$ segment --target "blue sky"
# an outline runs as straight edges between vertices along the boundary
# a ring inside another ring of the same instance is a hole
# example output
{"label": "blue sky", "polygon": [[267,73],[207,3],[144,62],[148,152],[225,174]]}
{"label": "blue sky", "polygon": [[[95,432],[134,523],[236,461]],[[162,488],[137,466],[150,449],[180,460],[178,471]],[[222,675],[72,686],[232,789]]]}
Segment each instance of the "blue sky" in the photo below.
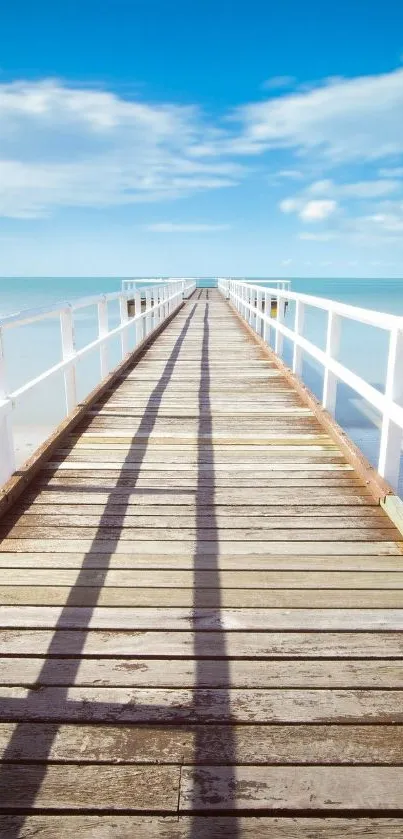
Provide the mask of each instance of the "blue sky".
{"label": "blue sky", "polygon": [[341,0],[337,3],[254,0],[68,0],[14,0],[0,10],[0,275],[137,275],[226,274],[256,276],[403,276],[403,4],[398,0]]}

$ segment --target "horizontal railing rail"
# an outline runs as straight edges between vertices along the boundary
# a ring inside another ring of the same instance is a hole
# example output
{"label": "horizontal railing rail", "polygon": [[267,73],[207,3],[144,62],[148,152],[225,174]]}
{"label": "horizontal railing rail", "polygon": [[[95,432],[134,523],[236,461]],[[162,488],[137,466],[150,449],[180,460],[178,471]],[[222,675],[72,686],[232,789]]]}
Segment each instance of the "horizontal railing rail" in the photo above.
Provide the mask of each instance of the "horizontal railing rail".
{"label": "horizontal railing rail", "polygon": [[[307,353],[321,365],[324,370],[322,404],[325,409],[334,415],[336,403],[337,383],[342,382],[351,388],[381,414],[381,428],[379,454],[377,469],[379,474],[387,480],[395,489],[398,485],[403,434],[403,371],[403,318],[393,315],[360,308],[332,300],[294,292],[284,288],[261,286],[220,277],[218,288],[256,332],[261,337],[269,344],[271,327],[275,332],[275,353],[281,357],[284,337],[291,341],[293,350],[292,371],[301,377],[303,354]],[[337,360],[340,344],[342,318],[383,329],[389,333],[386,379],[384,392],[379,391],[364,379]],[[305,312],[307,306],[324,311],[327,315],[326,349],[322,350],[303,335]],[[295,304],[294,326],[285,325],[286,305],[289,301]],[[276,301],[276,316],[271,315],[271,302],[274,297]]]}
{"label": "horizontal railing rail", "polygon": [[146,278],[137,278],[122,280],[122,292],[128,292],[138,290],[142,293],[144,298],[146,288],[154,284],[163,285],[178,282],[192,283],[197,284],[197,280],[201,278],[191,277]]}
{"label": "horizontal railing rail", "polygon": [[[259,286],[243,278],[236,277],[228,278],[217,277],[217,287],[220,288],[220,283],[237,282],[243,283],[252,289],[253,288],[267,288],[268,291],[270,283],[270,289],[277,294],[278,289],[288,291],[291,285],[291,281],[285,279],[259,278]],[[264,282],[265,286],[261,286]]]}
{"label": "horizontal railing rail", "polygon": [[[155,279],[145,278],[135,278],[122,280],[122,291],[133,291],[137,289],[141,291],[143,295],[147,284],[154,283],[171,283],[179,280],[188,282],[191,281],[197,284],[206,280],[214,282],[217,287],[222,278],[212,277],[169,277],[164,279],[162,278]],[[261,278],[259,282],[269,283],[273,287],[288,290],[292,281],[288,280],[282,279],[275,280],[271,278]],[[245,278],[231,278],[235,281],[245,281]],[[227,280],[230,278],[224,278]]]}
{"label": "horizontal railing rail", "polygon": [[[181,279],[168,284],[150,285],[145,289],[145,303],[143,307],[141,291],[134,292],[134,315],[130,315],[129,304],[130,292],[124,291],[77,299],[70,302],[64,302],[45,308],[26,310],[0,319],[0,488],[15,471],[15,455],[11,415],[23,396],[59,373],[63,374],[64,382],[66,413],[70,414],[78,404],[76,376],[77,364],[89,353],[98,349],[100,362],[100,383],[110,374],[107,346],[112,338],[120,336],[121,359],[129,355],[128,331],[134,328],[135,342],[134,349],[138,348],[181,304],[196,289],[196,283],[191,280]],[[59,316],[62,359],[22,385],[13,389],[8,385],[7,362],[4,344],[4,336],[7,330]],[[98,337],[81,348],[76,350],[74,312],[90,306],[97,306]],[[111,300],[119,303],[119,325],[113,328],[109,328],[108,304]]]}

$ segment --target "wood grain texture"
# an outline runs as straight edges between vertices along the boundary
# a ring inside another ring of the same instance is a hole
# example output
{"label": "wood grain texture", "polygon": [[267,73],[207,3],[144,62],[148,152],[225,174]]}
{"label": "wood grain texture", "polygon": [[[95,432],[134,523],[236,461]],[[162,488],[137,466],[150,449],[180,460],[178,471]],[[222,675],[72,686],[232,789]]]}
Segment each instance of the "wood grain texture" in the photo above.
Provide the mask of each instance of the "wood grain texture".
{"label": "wood grain texture", "polygon": [[378,661],[390,658],[403,658],[403,634],[397,631],[352,631],[264,632],[234,631],[226,633],[224,641],[220,632],[152,631],[115,631],[45,630],[21,629],[7,630],[1,629],[0,634],[0,655],[5,656],[48,656],[52,659],[58,656],[74,656],[78,648],[84,657],[113,658],[121,657],[141,659],[155,658],[195,658],[195,652],[207,659],[290,659],[320,659],[324,658],[345,659],[374,659]]}
{"label": "wood grain texture", "polygon": [[270,689],[205,688],[187,689],[183,688],[70,687],[66,697],[66,691],[56,687],[46,687],[35,689],[34,701],[26,696],[25,687],[4,685],[1,689],[0,721],[51,721],[107,723],[163,724],[181,725],[199,723],[243,724],[294,723],[383,724],[403,724],[402,694],[399,690],[329,689]]}
{"label": "wood grain texture", "polygon": [[195,629],[207,632],[221,630],[226,632],[237,631],[340,631],[403,631],[403,609],[312,609],[308,608],[298,609],[263,608],[243,609],[217,609],[217,605],[211,608],[163,608],[97,607],[91,606],[88,610],[68,605],[64,607],[40,606],[27,606],[23,608],[16,606],[3,606],[0,612],[0,628],[5,629],[76,629],[84,631],[88,629],[120,631],[135,630],[186,630]]}
{"label": "wood grain texture", "polygon": [[232,774],[224,767],[211,767],[183,768],[181,779],[180,808],[183,812],[197,810],[229,810],[238,809],[272,811],[352,811],[401,810],[401,791],[402,769],[390,767],[313,767],[300,767],[297,772],[291,767],[238,767],[234,780]]}
{"label": "wood grain texture", "polygon": [[79,839],[238,839],[274,836],[278,839],[329,839],[370,836],[390,839],[402,835],[403,669],[403,537],[378,504],[361,468],[359,475],[315,407],[253,339],[215,290],[198,290],[154,341],[109,381],[38,465],[36,478],[0,522],[0,838],[68,839],[74,831]]}
{"label": "wood grain texture", "polygon": [[[212,817],[194,816],[167,816],[163,817],[149,816],[92,815],[88,816],[58,815],[41,816],[35,815],[27,817],[20,833],[21,839],[69,839],[73,834],[79,839],[162,839],[214,839],[234,839],[234,819],[216,814]],[[238,839],[267,839],[273,835],[276,839],[364,839],[400,839],[403,832],[403,819],[393,818],[375,818],[277,817],[253,816],[247,817],[239,815],[235,820]],[[0,838],[7,839],[18,834],[20,827],[18,817],[4,816],[0,818]]]}
{"label": "wood grain texture", "polygon": [[[353,687],[364,688],[403,688],[403,662],[400,658],[389,660],[356,660],[348,661],[325,659],[320,661],[294,660],[281,661],[271,658],[268,650],[261,660],[250,660],[234,659],[225,667],[221,659],[205,659],[202,673],[198,673],[198,664],[194,658],[180,659],[171,659],[169,669],[162,658],[146,658],[144,648],[142,657],[98,659],[82,659],[75,680],[75,686],[91,686],[116,687],[120,686],[193,688],[198,685],[203,687],[268,688],[298,688],[302,687],[335,688]],[[72,663],[70,658],[53,658],[51,670],[43,672],[43,658],[0,658],[0,685],[69,685]]]}
{"label": "wood grain texture", "polygon": [[[60,725],[49,756],[53,763],[78,763],[82,762],[116,764],[195,764],[220,765],[234,760],[230,739],[236,740],[236,765],[316,765],[361,765],[366,763],[400,765],[403,742],[403,727],[399,725],[284,725],[236,725],[229,729],[228,725],[161,726],[80,725]],[[21,745],[8,750],[8,760],[35,761],[41,741],[48,739],[51,727],[48,723],[23,723]],[[16,723],[0,723],[0,754],[4,754],[16,729]]]}

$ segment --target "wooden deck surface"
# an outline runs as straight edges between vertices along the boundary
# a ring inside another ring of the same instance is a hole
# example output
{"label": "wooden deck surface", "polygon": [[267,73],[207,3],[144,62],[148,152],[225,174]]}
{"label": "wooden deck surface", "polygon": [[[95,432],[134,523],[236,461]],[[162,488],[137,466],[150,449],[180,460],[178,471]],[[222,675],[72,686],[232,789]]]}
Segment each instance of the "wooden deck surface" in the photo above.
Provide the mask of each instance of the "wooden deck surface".
{"label": "wooden deck surface", "polygon": [[334,839],[369,836],[390,839],[403,835],[403,573],[402,538],[334,442],[261,347],[253,340],[216,290],[198,290],[161,335],[68,436],[0,524],[0,750],[0,837],[48,839],[245,839]]}

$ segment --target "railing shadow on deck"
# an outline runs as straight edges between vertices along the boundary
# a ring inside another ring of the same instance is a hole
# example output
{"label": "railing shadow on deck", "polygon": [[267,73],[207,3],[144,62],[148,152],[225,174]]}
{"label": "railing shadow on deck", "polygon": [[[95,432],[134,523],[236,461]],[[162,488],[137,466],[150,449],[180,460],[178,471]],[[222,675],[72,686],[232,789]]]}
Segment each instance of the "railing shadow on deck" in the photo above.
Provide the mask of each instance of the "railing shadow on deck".
{"label": "railing shadow on deck", "polygon": [[[127,474],[123,468],[114,488],[110,492],[91,547],[87,553],[58,620],[36,684],[29,690],[26,699],[0,699],[0,721],[16,721],[16,726],[5,751],[0,769],[0,801],[7,801],[7,809],[0,807],[0,814],[9,815],[6,839],[18,839],[27,817],[32,810],[45,777],[53,745],[61,725],[68,721],[80,724],[88,722],[88,711],[91,706],[91,723],[116,724],[123,706],[109,703],[77,702],[68,698],[69,686],[74,686],[90,626],[114,551],[114,546],[102,556],[102,569],[97,562],[98,582],[92,589],[88,603],[78,608],[79,618],[76,630],[70,609],[75,608],[81,586],[85,583],[85,571],[94,569],[93,559],[99,545],[99,539],[108,523],[108,511],[123,487],[128,500],[122,506],[120,526],[112,531],[108,540],[117,546],[131,493],[135,488],[147,450],[147,442],[139,458],[138,467],[132,474],[132,486],[128,489]],[[203,734],[205,687],[208,682],[208,657],[211,651],[200,617],[200,609],[205,607],[200,577],[205,555],[202,535],[204,507],[208,506],[211,517],[211,539],[209,543],[209,565],[213,575],[209,609],[210,625],[219,639],[215,659],[221,661],[220,688],[220,703],[223,715],[217,741],[214,746],[225,767],[223,782],[227,790],[225,832],[219,835],[234,839],[238,838],[237,817],[231,814],[235,809],[235,774],[236,752],[230,705],[230,676],[225,634],[221,614],[218,528],[214,510],[215,476],[210,397],[208,301],[204,317],[199,397],[198,450],[198,473],[195,495],[195,527],[193,619],[194,651],[196,672],[192,708],[186,708],[192,722],[175,723],[168,706],[137,706],[138,710],[154,711],[161,727],[161,713],[167,712],[166,725],[172,729],[176,724],[194,731],[194,771],[193,800],[187,809],[194,812],[188,839],[212,839],[217,836],[215,817],[200,826],[197,815],[201,800],[214,806],[214,797],[209,784],[209,777],[201,764],[206,763],[206,745]],[[138,429],[131,442],[133,446],[144,429],[149,434],[155,424],[162,398],[170,380],[196,309],[196,303],[187,318],[159,380],[150,396]],[[61,654],[58,630],[70,629],[68,650],[64,654],[64,685],[56,687],[56,703],[61,715],[54,721],[42,722],[44,710],[39,687],[55,684],[55,667]],[[41,738],[35,740],[37,752],[34,760],[24,759],[28,722],[36,727],[41,726]],[[209,465],[208,472],[199,467]]]}

